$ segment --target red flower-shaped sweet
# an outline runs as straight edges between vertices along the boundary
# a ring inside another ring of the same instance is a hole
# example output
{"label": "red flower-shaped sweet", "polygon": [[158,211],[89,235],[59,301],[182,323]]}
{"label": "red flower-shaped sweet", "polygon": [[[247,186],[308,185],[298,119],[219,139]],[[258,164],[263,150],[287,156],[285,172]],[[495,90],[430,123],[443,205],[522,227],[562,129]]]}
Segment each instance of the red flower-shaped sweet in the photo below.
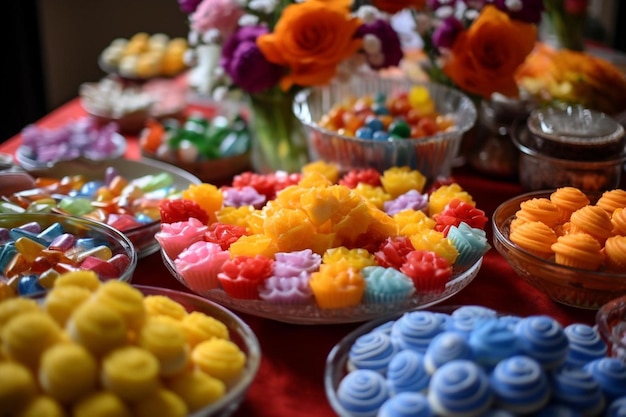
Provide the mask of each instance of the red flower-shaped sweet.
{"label": "red flower-shaped sweet", "polygon": [[374,253],[375,258],[379,265],[386,267],[390,267],[398,269],[405,263],[407,255],[415,250],[408,236],[397,236],[399,237],[388,238],[380,245],[380,249]]}
{"label": "red flower-shaped sweet", "polygon": [[209,226],[209,230],[205,234],[205,240],[214,243],[219,244],[223,250],[228,250],[231,244],[236,241],[242,236],[246,234],[246,229],[240,226],[218,222],[215,222]]}
{"label": "red flower-shaped sweet", "polygon": [[259,174],[251,172],[245,172],[235,176],[233,180],[232,186],[240,188],[246,186],[251,186],[260,194],[264,195],[269,200],[274,199],[276,194],[276,176],[273,174]]}
{"label": "red flower-shaped sweet", "polygon": [[452,275],[452,267],[448,261],[434,252],[425,250],[417,250],[408,254],[404,263],[400,268],[401,273],[402,272],[413,280],[415,287],[418,292],[443,292],[447,283]]}
{"label": "red flower-shaped sweet", "polygon": [[184,199],[165,199],[160,202],[159,207],[161,219],[161,223],[172,223],[186,221],[190,218],[193,217],[197,219],[204,224],[208,223],[209,216],[196,201]]}
{"label": "red flower-shaped sweet", "polygon": [[368,168],[364,169],[354,169],[348,172],[340,179],[339,184],[346,186],[352,189],[356,188],[359,183],[363,183],[376,187],[381,185],[380,177],[380,173],[376,170],[372,168]]}
{"label": "red flower-shaped sweet", "polygon": [[484,229],[488,219],[484,211],[477,208],[473,205],[459,199],[454,199],[446,205],[443,211],[433,216],[434,220],[436,221],[435,230],[442,232],[446,236],[451,226],[457,226],[462,222],[464,222],[472,228]]}
{"label": "red flower-shaped sweet", "polygon": [[261,283],[262,281],[270,276],[273,270],[273,260],[263,255],[257,255],[253,257],[247,256],[237,256],[225,262],[222,267],[222,273],[232,279],[241,279]]}

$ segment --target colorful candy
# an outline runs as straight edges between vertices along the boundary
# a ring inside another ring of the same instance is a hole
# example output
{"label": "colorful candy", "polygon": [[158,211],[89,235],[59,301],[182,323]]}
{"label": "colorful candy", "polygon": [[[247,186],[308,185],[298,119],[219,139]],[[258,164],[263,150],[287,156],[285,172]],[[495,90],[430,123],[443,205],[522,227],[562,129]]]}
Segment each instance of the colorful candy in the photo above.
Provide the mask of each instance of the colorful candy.
{"label": "colorful candy", "polygon": [[335,105],[329,112],[322,117],[319,123],[322,128],[336,131],[340,134],[368,140],[386,141],[390,139],[416,139],[434,135],[452,128],[454,123],[450,117],[438,113],[428,90],[422,86],[414,86],[407,92],[395,92],[388,95],[380,94],[375,96],[369,95],[357,98],[353,97]]}

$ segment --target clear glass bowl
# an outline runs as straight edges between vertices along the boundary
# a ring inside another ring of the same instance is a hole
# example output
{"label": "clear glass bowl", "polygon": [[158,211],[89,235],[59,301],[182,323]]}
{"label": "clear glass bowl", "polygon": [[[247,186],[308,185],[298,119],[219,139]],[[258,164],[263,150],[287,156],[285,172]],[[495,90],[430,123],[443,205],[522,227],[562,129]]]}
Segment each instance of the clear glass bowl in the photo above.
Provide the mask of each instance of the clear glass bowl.
{"label": "clear glass bowl", "polygon": [[[329,324],[359,322],[371,320],[389,314],[397,313],[417,308],[426,308],[437,304],[455,295],[469,284],[477,274],[482,264],[482,256],[473,265],[463,270],[455,270],[444,291],[440,293],[423,293],[415,295],[400,303],[392,304],[361,304],[355,307],[332,309],[324,309],[319,307],[314,303],[289,305],[271,303],[260,300],[250,300],[231,298],[222,288],[196,292],[201,296],[233,310],[252,315],[292,324]],[[194,291],[177,271],[173,260],[167,256],[164,250],[160,250],[165,265],[172,275],[184,285]]]}
{"label": "clear glass bowl", "polygon": [[[457,90],[435,83],[420,84],[404,79],[364,76],[352,78],[350,82],[334,82],[330,86],[304,90],[297,95],[294,102],[294,112],[308,131],[308,146],[311,159],[335,163],[344,171],[359,168],[372,168],[382,171],[395,166],[408,166],[421,172],[431,182],[437,179],[450,177],[453,160],[457,155],[463,134],[474,125],[477,115],[476,108],[469,98]],[[405,92],[415,85],[422,85],[427,88],[434,102],[438,113],[452,116],[455,120],[455,129],[450,131],[419,139],[393,139],[386,141],[367,140],[342,135],[320,127],[317,123],[332,107],[350,97],[359,97],[380,93]]]}
{"label": "clear glass bowl", "polygon": [[145,295],[163,295],[183,305],[189,312],[198,311],[213,317],[226,325],[229,331],[230,339],[237,344],[246,356],[246,363],[244,371],[237,381],[232,384],[224,396],[214,403],[189,415],[189,417],[226,417],[231,415],[241,404],[251,384],[255,378],[261,362],[261,349],[258,339],[250,327],[241,319],[230,311],[216,303],[195,295],[157,287],[143,286],[135,286]]}
{"label": "clear glass bowl", "polygon": [[57,214],[44,214],[27,213],[23,214],[0,214],[0,227],[8,229],[26,224],[32,222],[36,222],[44,229],[53,224],[58,223],[62,225],[65,232],[70,233],[79,237],[93,237],[105,242],[111,249],[113,255],[120,254],[124,254],[129,257],[130,262],[125,271],[120,275],[119,280],[128,282],[132,279],[137,263],[138,257],[134,246],[129,238],[121,232],[105,224],[87,219]]}
{"label": "clear glass bowl", "polygon": [[[535,255],[513,243],[509,238],[510,224],[522,202],[534,198],[548,198],[554,190],[543,190],[520,195],[506,201],[497,207],[492,218],[494,247],[508,262],[519,277],[545,293],[553,300],[566,305],[587,309],[597,309],[617,296],[626,295],[626,274],[611,273],[600,271],[593,271],[560,265],[549,259],[545,259]],[[594,195],[589,195],[590,201],[594,201]]]}
{"label": "clear glass bowl", "polygon": [[[120,158],[120,159],[101,161],[75,160],[58,163],[46,168],[29,170],[28,173],[35,177],[61,178],[65,176],[83,175],[89,179],[102,180],[105,176],[106,168],[113,167],[122,176],[128,179],[133,179],[148,175],[156,175],[162,173],[168,173],[173,179],[173,187],[178,190],[188,189],[189,185],[201,183],[200,179],[188,172],[172,165],[146,158],[139,161]],[[154,236],[160,229],[160,221],[156,221],[123,231],[124,234],[131,240],[137,252],[138,257],[142,258],[158,251],[160,247]]]}
{"label": "clear glass bowl", "polygon": [[626,362],[626,296],[622,296],[614,299],[601,306],[596,315],[596,325],[599,332],[603,339],[607,344],[609,356],[621,359]]}

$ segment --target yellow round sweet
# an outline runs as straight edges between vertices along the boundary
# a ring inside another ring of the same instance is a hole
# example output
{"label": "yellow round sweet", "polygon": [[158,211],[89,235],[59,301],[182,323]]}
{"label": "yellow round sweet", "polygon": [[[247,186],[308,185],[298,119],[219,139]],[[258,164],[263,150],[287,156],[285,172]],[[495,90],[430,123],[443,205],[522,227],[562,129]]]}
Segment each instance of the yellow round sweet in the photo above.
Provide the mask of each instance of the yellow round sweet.
{"label": "yellow round sweet", "polygon": [[19,298],[12,298],[4,300],[0,302],[0,332],[6,323],[19,315],[30,312],[41,312],[40,308],[36,301],[32,299],[17,297]]}
{"label": "yellow round sweet", "polygon": [[159,362],[160,375],[172,375],[183,370],[187,366],[189,355],[189,350],[184,332],[180,326],[165,320],[148,319],[139,332],[136,343],[140,347],[147,350],[155,356]]}
{"label": "yellow round sweet", "polygon": [[37,369],[42,354],[46,349],[62,340],[62,330],[58,324],[50,317],[40,312],[32,312],[30,313],[25,313],[9,321],[4,327],[2,333],[2,345],[7,355],[11,358],[33,369]]}
{"label": "yellow round sweet", "polygon": [[29,369],[22,365],[15,362],[7,361],[5,362],[0,362],[0,410],[2,410],[2,415],[12,415],[25,406],[37,395],[37,387],[35,379]]}
{"label": "yellow round sweet", "polygon": [[72,408],[72,417],[132,417],[131,409],[117,396],[114,393],[106,391],[99,391],[84,398],[77,403]]}
{"label": "yellow round sweet", "polygon": [[223,397],[226,391],[226,386],[222,381],[207,374],[197,369],[194,369],[177,376],[171,379],[168,384],[169,389],[181,397],[186,404],[190,412],[196,411],[214,402]]}
{"label": "yellow round sweet", "polygon": [[189,344],[192,347],[201,342],[214,338],[229,339],[229,335],[228,330],[225,324],[214,318],[200,312],[192,312],[183,318],[181,322],[183,330]]}
{"label": "yellow round sweet", "polygon": [[65,417],[67,414],[61,404],[52,397],[42,395],[36,397],[25,406],[15,417]]}
{"label": "yellow round sweet", "polygon": [[193,350],[191,354],[192,362],[200,369],[204,372],[212,376],[221,380],[227,384],[231,382],[241,375],[246,361],[245,355],[236,344],[229,340],[215,338],[199,343]]}
{"label": "yellow round sweet", "polygon": [[110,307],[89,302],[82,305],[74,312],[68,321],[66,327],[67,333],[70,339],[85,346],[91,352],[97,356],[103,355],[111,350],[126,344],[127,340],[127,327],[122,315]]}
{"label": "yellow round sweet", "polygon": [[110,280],[103,284],[94,295],[94,301],[96,304],[108,306],[122,315],[129,329],[136,330],[140,328],[144,323],[146,312],[141,291],[123,282],[115,280]]}
{"label": "yellow round sweet", "polygon": [[154,393],[159,386],[159,363],[156,357],[146,350],[135,346],[125,346],[113,351],[103,358],[101,374],[101,381],[104,388],[120,397],[124,400],[131,401],[138,401]]}
{"label": "yellow round sweet", "polygon": [[88,270],[80,270],[63,273],[54,281],[54,287],[67,286],[77,286],[85,288],[93,292],[99,288],[101,284],[97,274],[95,272]]}
{"label": "yellow round sweet", "polygon": [[144,399],[134,404],[133,409],[135,417],[153,417],[157,416],[162,417],[185,417],[188,413],[188,409],[187,405],[179,395],[167,389],[159,388],[158,390]]}
{"label": "yellow round sweet", "polygon": [[144,305],[148,316],[162,315],[169,316],[180,321],[187,313],[186,309],[179,303],[163,295],[149,295],[144,297]]}
{"label": "yellow round sweet", "polygon": [[49,292],[44,301],[44,309],[59,325],[64,326],[75,309],[81,305],[91,297],[91,291],[85,287],[73,286],[68,285],[66,286],[59,286],[54,288]]}
{"label": "yellow round sweet", "polygon": [[84,346],[73,343],[65,343],[56,345],[46,350],[42,356],[38,377],[40,385],[45,392],[64,404],[70,404],[96,390],[98,379],[98,362]]}

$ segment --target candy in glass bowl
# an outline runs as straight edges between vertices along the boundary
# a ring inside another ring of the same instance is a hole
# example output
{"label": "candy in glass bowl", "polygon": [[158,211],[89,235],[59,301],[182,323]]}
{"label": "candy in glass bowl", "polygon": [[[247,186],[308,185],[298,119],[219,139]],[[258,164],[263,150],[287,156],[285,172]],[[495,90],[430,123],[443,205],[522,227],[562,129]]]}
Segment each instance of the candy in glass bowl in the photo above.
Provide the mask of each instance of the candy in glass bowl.
{"label": "candy in glass bowl", "polygon": [[574,187],[563,187],[555,189],[531,192],[513,198],[503,203],[496,209],[492,218],[495,248],[502,254],[520,277],[558,302],[579,308],[596,309],[619,295],[626,295],[626,191],[619,189],[606,190],[600,194],[587,194]]}
{"label": "candy in glass bowl", "polygon": [[6,415],[27,415],[42,409],[49,411],[44,415],[58,415],[179,416],[228,416],[238,408],[258,370],[261,352],[257,338],[249,327],[231,312],[218,305],[194,295],[155,287],[135,286],[120,281],[109,281],[88,286],[67,274],[61,275],[49,293],[35,297],[0,300],[0,321],[3,331],[3,356],[0,360],[0,378],[3,388],[0,402]]}
{"label": "candy in glass bowl", "polygon": [[562,324],[548,315],[532,315],[524,317],[501,313],[479,304],[416,310],[372,321],[361,326],[342,339],[330,352],[327,358],[324,379],[326,395],[334,411],[341,417],[402,415],[423,416],[501,416],[618,415],[626,409],[625,363],[608,355],[607,346],[596,327],[583,323]]}
{"label": "candy in glass bowl", "polygon": [[256,174],[249,171],[236,176],[231,184],[219,187],[209,184],[193,185],[181,193],[181,199],[164,201],[161,205],[161,231],[156,234],[165,264],[173,275],[194,292],[235,310],[280,321],[302,324],[314,324],[364,321],[382,315],[437,303],[461,291],[476,275],[481,265],[483,255],[490,247],[483,231],[487,220],[484,212],[476,207],[472,197],[456,183],[442,184],[425,190],[426,178],[420,173],[407,167],[396,167],[380,173],[372,169],[354,170],[342,175],[337,166],[319,161],[307,164],[299,173]]}
{"label": "candy in glass bowl", "polygon": [[356,168],[373,168],[380,171],[396,166],[407,166],[419,171],[431,182],[439,178],[449,178],[453,161],[457,155],[463,134],[474,125],[476,118],[476,108],[469,98],[457,90],[434,83],[417,84],[408,80],[389,77],[364,76],[352,78],[346,82],[339,81],[327,86],[304,91],[298,94],[294,102],[294,112],[308,132],[308,143],[310,158],[337,164],[343,172]]}
{"label": "candy in glass bowl", "polygon": [[[137,254],[131,240],[121,232],[105,224],[88,219],[49,213],[31,213],[9,214],[3,213],[0,217],[0,299],[39,293],[47,291],[52,287],[59,276],[66,272],[89,272],[89,276],[84,279],[117,280],[127,282],[131,280],[137,263]],[[77,273],[79,280],[86,275]]]}
{"label": "candy in glass bowl", "polygon": [[46,168],[27,171],[33,178],[32,186],[3,195],[0,201],[0,213],[55,213],[86,218],[104,223],[121,231],[131,240],[141,258],[158,251],[159,247],[153,235],[159,230],[160,218],[158,203],[165,198],[172,198],[191,184],[198,184],[200,180],[186,171],[165,163],[148,159],[137,161],[121,159],[102,161],[75,160],[58,163]]}

